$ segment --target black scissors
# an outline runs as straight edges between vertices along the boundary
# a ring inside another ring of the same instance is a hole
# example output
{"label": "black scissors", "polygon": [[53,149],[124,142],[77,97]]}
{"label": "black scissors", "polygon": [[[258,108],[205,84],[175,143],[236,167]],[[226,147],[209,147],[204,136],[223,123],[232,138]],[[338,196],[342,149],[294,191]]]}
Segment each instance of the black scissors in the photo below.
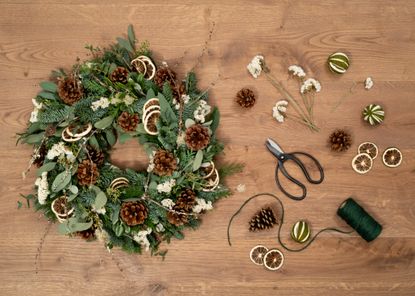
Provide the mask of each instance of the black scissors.
{"label": "black scissors", "polygon": [[[302,152],[284,153],[280,146],[276,142],[269,138],[268,138],[266,142],[266,146],[271,153],[277,158],[278,162],[275,171],[275,179],[278,186],[283,193],[290,198],[294,200],[301,200],[305,198],[307,193],[307,190],[305,185],[296,179],[291,176],[287,171],[284,166],[285,161],[291,160],[299,166],[308,182],[314,184],[319,184],[323,182],[324,178],[324,172],[322,167],[318,160],[309,154]],[[301,196],[294,196],[289,193],[281,186],[278,175],[279,169],[285,177],[293,183],[300,187],[303,192]],[[301,160],[296,155],[302,155],[307,157],[311,159],[315,164],[318,169],[321,177],[317,180],[312,179],[307,169]]]}

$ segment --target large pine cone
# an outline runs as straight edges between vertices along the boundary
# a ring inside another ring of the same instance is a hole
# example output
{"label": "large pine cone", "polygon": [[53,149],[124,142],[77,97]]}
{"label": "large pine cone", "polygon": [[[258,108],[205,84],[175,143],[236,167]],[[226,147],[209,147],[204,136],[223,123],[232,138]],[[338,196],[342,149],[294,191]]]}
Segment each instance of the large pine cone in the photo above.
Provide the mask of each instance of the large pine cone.
{"label": "large pine cone", "polygon": [[159,149],[154,156],[153,160],[154,166],[153,172],[158,175],[161,176],[171,176],[174,170],[176,170],[177,166],[177,161],[173,153],[170,152],[165,150]]}
{"label": "large pine cone", "polygon": [[188,188],[183,191],[182,191],[175,204],[175,206],[185,212],[191,212],[195,203],[196,195],[194,191],[192,189]]}
{"label": "large pine cone", "polygon": [[184,213],[179,213],[184,211],[180,209],[176,206],[174,206],[173,209],[176,212],[170,211],[167,214],[167,218],[168,222],[174,225],[179,226],[186,224],[188,221],[188,215],[187,215]]}
{"label": "large pine cone", "polygon": [[248,108],[252,107],[255,103],[256,99],[254,92],[250,89],[246,88],[242,88],[237,94],[236,96],[236,100],[237,102],[241,107]]}
{"label": "large pine cone", "polygon": [[84,159],[78,166],[77,174],[78,182],[81,186],[93,185],[97,182],[99,175],[99,171],[96,164],[92,162],[88,159]]}
{"label": "large pine cone", "polygon": [[199,124],[195,124],[195,125],[189,127],[186,131],[185,141],[187,146],[192,150],[195,151],[203,149],[208,146],[208,145],[210,141],[210,136],[207,128]]}
{"label": "large pine cone", "polygon": [[73,105],[75,103],[80,100],[83,95],[83,88],[79,80],[74,77],[74,75],[71,75],[64,78],[59,79],[58,84],[58,94],[60,98],[61,98],[63,102],[69,105]]}
{"label": "large pine cone", "polygon": [[155,84],[160,88],[162,88],[165,82],[167,82],[173,87],[174,87],[176,78],[176,73],[168,67],[162,67],[158,69],[157,70],[154,79]]}
{"label": "large pine cone", "polygon": [[118,118],[118,125],[124,130],[128,132],[130,132],[135,131],[140,121],[139,115],[137,113],[131,114],[125,111],[123,112],[122,112]]}
{"label": "large pine cone", "polygon": [[351,135],[345,131],[343,130],[336,130],[330,135],[329,140],[329,144],[331,148],[332,151],[335,151],[340,152],[345,151],[349,149],[352,143]]}
{"label": "large pine cone", "polygon": [[110,80],[113,82],[117,82],[125,84],[128,80],[127,81],[128,75],[128,71],[126,68],[122,67],[118,67],[111,73],[110,78]]}
{"label": "large pine cone", "polygon": [[94,163],[99,167],[103,165],[105,160],[105,155],[103,151],[99,150],[92,146],[88,145],[87,147],[88,155],[88,159],[89,157],[92,161]]}
{"label": "large pine cone", "polygon": [[46,144],[42,144],[39,148],[37,154],[37,155],[32,156],[34,157],[33,164],[37,167],[41,167],[43,164],[48,151],[45,145]]}
{"label": "large pine cone", "polygon": [[252,218],[249,224],[249,229],[250,231],[254,231],[272,228],[277,222],[273,211],[269,206],[268,208],[264,208]]}
{"label": "large pine cone", "polygon": [[121,218],[127,225],[132,226],[143,224],[148,215],[148,211],[146,205],[140,202],[134,201],[136,202],[124,202],[122,205],[120,212],[120,216]]}

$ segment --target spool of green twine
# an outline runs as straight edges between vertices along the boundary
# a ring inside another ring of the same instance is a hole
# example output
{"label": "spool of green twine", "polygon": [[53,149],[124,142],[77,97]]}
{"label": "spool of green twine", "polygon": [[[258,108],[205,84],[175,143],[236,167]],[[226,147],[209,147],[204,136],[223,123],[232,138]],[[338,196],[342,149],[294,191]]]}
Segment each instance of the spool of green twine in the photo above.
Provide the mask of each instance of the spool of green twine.
{"label": "spool of green twine", "polygon": [[380,235],[382,230],[382,226],[371,216],[352,198],[348,198],[342,203],[337,212],[338,215],[348,224],[364,239],[368,242],[373,240]]}

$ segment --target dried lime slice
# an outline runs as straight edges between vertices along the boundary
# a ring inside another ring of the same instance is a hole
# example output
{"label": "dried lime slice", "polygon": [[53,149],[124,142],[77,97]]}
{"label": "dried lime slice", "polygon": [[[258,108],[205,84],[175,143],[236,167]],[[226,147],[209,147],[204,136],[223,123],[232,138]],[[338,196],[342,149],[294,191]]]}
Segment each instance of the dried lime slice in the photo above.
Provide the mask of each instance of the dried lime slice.
{"label": "dried lime slice", "polygon": [[360,174],[364,174],[368,172],[372,167],[373,161],[369,154],[365,153],[360,153],[353,158],[352,162],[352,166],[355,171]]}
{"label": "dried lime slice", "polygon": [[267,250],[269,249],[262,245],[258,245],[254,247],[253,247],[250,252],[250,258],[253,263],[257,265],[262,265],[264,264],[263,261],[265,254],[269,251]]}
{"label": "dried lime slice", "polygon": [[358,153],[367,153],[373,159],[375,159],[377,157],[378,153],[378,148],[374,143],[370,142],[364,142],[360,144],[358,148]]}
{"label": "dried lime slice", "polygon": [[268,269],[274,271],[275,271],[281,268],[283,264],[284,260],[284,256],[283,256],[282,252],[277,249],[271,249],[271,250],[267,252],[264,256],[264,266]]}
{"label": "dried lime slice", "polygon": [[398,148],[392,147],[385,150],[382,157],[384,165],[391,168],[396,167],[400,165],[402,161],[402,155],[401,151]]}

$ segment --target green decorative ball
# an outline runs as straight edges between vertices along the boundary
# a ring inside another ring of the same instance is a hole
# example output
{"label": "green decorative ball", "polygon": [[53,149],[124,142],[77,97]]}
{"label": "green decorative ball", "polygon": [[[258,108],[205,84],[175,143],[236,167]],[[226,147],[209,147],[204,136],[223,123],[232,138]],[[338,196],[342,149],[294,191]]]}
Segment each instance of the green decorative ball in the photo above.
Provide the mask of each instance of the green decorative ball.
{"label": "green decorative ball", "polygon": [[363,111],[362,113],[363,119],[367,122],[372,126],[377,125],[383,122],[385,115],[383,108],[379,105],[373,104],[369,104],[371,105],[366,106]]}
{"label": "green decorative ball", "polygon": [[331,54],[328,59],[328,65],[330,70],[334,73],[340,74],[344,74],[347,70],[348,69],[350,64],[349,57],[344,53],[340,52],[336,52],[336,53]]}
{"label": "green decorative ball", "polygon": [[300,220],[301,221],[297,221],[293,226],[291,230],[291,238],[295,241],[299,243],[303,243],[307,241],[310,237],[310,233],[311,233],[308,223],[306,221]]}

